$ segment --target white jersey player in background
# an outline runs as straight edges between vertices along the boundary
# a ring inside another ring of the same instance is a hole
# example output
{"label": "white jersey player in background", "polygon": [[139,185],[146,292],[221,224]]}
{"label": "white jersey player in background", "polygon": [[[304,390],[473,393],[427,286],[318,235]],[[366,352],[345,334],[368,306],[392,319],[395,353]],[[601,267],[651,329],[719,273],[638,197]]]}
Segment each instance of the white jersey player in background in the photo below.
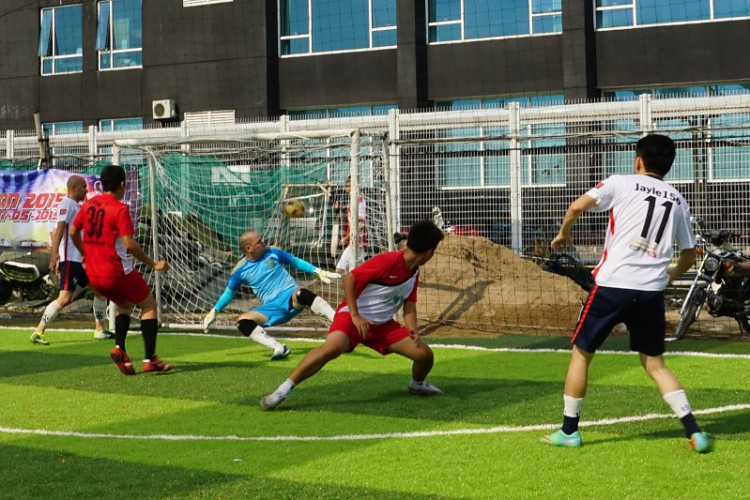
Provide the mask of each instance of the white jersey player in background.
{"label": "white jersey player in background", "polygon": [[[664,365],[665,325],[664,288],[673,280],[689,269],[695,262],[695,237],[691,230],[689,206],[681,194],[662,179],[670,170],[676,154],[675,144],[669,137],[654,134],[641,138],[636,145],[635,175],[617,175],[609,177],[572,203],[566,212],[560,231],[550,245],[557,251],[572,243],[571,229],[582,213],[587,210],[610,212],[602,259],[593,272],[595,283],[582,310],[572,340],[574,344],[565,382],[563,424],[561,429],[540,439],[545,444],[568,447],[580,447],[582,442],[578,427],[580,411],[587,387],[589,365],[596,351],[600,347],[616,324],[625,323],[630,336],[630,349],[640,353],[641,364],[657,385],[664,400],[680,419],[693,449],[702,454],[712,450],[712,440],[697,424],[685,392],[676,378]],[[674,241],[678,246],[680,254],[676,265],[671,265]]]}
{"label": "white jersey player in background", "polygon": [[[46,327],[59,313],[62,309],[73,301],[74,294],[77,286],[86,287],[88,282],[83,264],[82,256],[70,239],[69,232],[70,225],[80,209],[80,202],[86,198],[87,190],[86,180],[82,176],[73,175],[68,178],[67,185],[67,197],[61,201],[57,208],[57,223],[52,238],[52,247],[50,261],[50,271],[56,273],[60,280],[60,292],[57,298],[47,306],[37,327],[31,336],[30,342],[41,345],[50,344],[44,335]],[[111,339],[115,336],[108,331],[104,325],[107,305],[107,301],[95,291],[95,297],[93,303],[93,308],[96,325],[94,335],[95,339]]]}

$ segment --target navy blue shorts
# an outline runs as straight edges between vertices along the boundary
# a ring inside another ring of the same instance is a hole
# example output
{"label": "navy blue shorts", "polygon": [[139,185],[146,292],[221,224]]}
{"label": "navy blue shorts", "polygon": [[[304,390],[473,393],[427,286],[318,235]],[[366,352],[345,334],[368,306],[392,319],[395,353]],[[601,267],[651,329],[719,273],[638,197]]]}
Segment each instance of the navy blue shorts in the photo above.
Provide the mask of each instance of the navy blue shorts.
{"label": "navy blue shorts", "polygon": [[630,349],[651,356],[659,356],[665,352],[665,310],[664,291],[644,291],[603,287],[597,285],[592,289],[582,310],[573,336],[571,341],[578,347],[587,352],[594,352],[599,349],[612,330],[617,324],[624,323],[630,335]]}
{"label": "navy blue shorts", "polygon": [[89,283],[89,281],[84,268],[82,264],[78,262],[68,261],[59,262],[60,281],[59,286],[60,290],[75,291],[76,286],[86,287]]}

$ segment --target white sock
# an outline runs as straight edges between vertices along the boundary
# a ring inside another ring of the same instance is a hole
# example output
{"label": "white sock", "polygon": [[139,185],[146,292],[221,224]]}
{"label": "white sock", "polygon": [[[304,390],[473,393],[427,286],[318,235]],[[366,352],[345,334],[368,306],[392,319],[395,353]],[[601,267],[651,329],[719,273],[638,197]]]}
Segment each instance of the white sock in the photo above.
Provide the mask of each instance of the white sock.
{"label": "white sock", "polygon": [[666,394],[663,397],[664,401],[670,406],[676,415],[681,418],[693,412],[692,410],[684,390],[680,389]]}
{"label": "white sock", "polygon": [[314,300],[311,306],[311,310],[315,313],[327,317],[332,323],[335,312],[333,308],[323,299],[321,297],[317,296]]}
{"label": "white sock", "polygon": [[93,312],[95,320],[99,322],[103,322],[106,318],[107,302],[105,298],[95,296],[93,302]]}
{"label": "white sock", "polygon": [[410,386],[415,387],[419,387],[424,385],[425,383],[425,381],[417,381],[413,379],[412,379],[410,383]]}
{"label": "white sock", "polygon": [[254,341],[262,345],[274,350],[280,350],[284,347],[272,337],[268,335],[266,331],[260,326],[256,326],[256,328],[251,332],[250,338]]}
{"label": "white sock", "polygon": [[274,391],[286,397],[296,385],[296,384],[289,379],[287,379],[276,389],[278,390]]}
{"label": "white sock", "polygon": [[56,301],[52,301],[46,308],[41,318],[41,323],[45,326],[53,320],[58,315],[62,308]]}
{"label": "white sock", "polygon": [[564,416],[575,418],[580,417],[580,413],[583,401],[583,398],[575,398],[564,394]]}

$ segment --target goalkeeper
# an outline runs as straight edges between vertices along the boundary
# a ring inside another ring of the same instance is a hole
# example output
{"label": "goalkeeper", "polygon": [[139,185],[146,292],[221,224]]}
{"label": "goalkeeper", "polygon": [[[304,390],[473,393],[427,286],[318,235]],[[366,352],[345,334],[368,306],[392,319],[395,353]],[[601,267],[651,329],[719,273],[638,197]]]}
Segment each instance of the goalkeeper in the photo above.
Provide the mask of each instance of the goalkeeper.
{"label": "goalkeeper", "polygon": [[288,346],[280,344],[262,328],[287,323],[307,306],[315,313],[325,317],[332,321],[334,314],[332,307],[322,298],[305,288],[299,287],[284,265],[288,265],[305,272],[315,274],[325,283],[330,283],[330,279],[340,279],[341,275],[325,271],[284,251],[266,247],[259,233],[249,230],[241,235],[238,243],[245,256],[233,269],[226,289],[203,321],[204,330],[208,331],[218,312],[222,311],[233,299],[237,291],[243,282],[249,286],[260,301],[261,305],[241,315],[236,324],[239,331],[256,342],[273,350],[271,360],[279,360],[287,357],[291,351]]}

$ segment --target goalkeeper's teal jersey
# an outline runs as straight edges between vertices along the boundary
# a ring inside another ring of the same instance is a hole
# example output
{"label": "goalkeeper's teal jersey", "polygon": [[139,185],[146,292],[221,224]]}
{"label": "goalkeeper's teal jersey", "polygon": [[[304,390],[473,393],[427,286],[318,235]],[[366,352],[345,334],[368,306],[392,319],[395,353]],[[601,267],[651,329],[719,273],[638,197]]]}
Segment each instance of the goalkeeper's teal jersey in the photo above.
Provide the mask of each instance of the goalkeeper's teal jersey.
{"label": "goalkeeper's teal jersey", "polygon": [[316,269],[313,265],[286,252],[281,250],[269,248],[259,260],[253,262],[244,257],[235,267],[231,273],[227,287],[215,306],[216,311],[222,311],[231,301],[242,283],[248,285],[263,304],[267,303],[283,292],[298,285],[284,265],[289,265],[304,272],[314,273]]}

